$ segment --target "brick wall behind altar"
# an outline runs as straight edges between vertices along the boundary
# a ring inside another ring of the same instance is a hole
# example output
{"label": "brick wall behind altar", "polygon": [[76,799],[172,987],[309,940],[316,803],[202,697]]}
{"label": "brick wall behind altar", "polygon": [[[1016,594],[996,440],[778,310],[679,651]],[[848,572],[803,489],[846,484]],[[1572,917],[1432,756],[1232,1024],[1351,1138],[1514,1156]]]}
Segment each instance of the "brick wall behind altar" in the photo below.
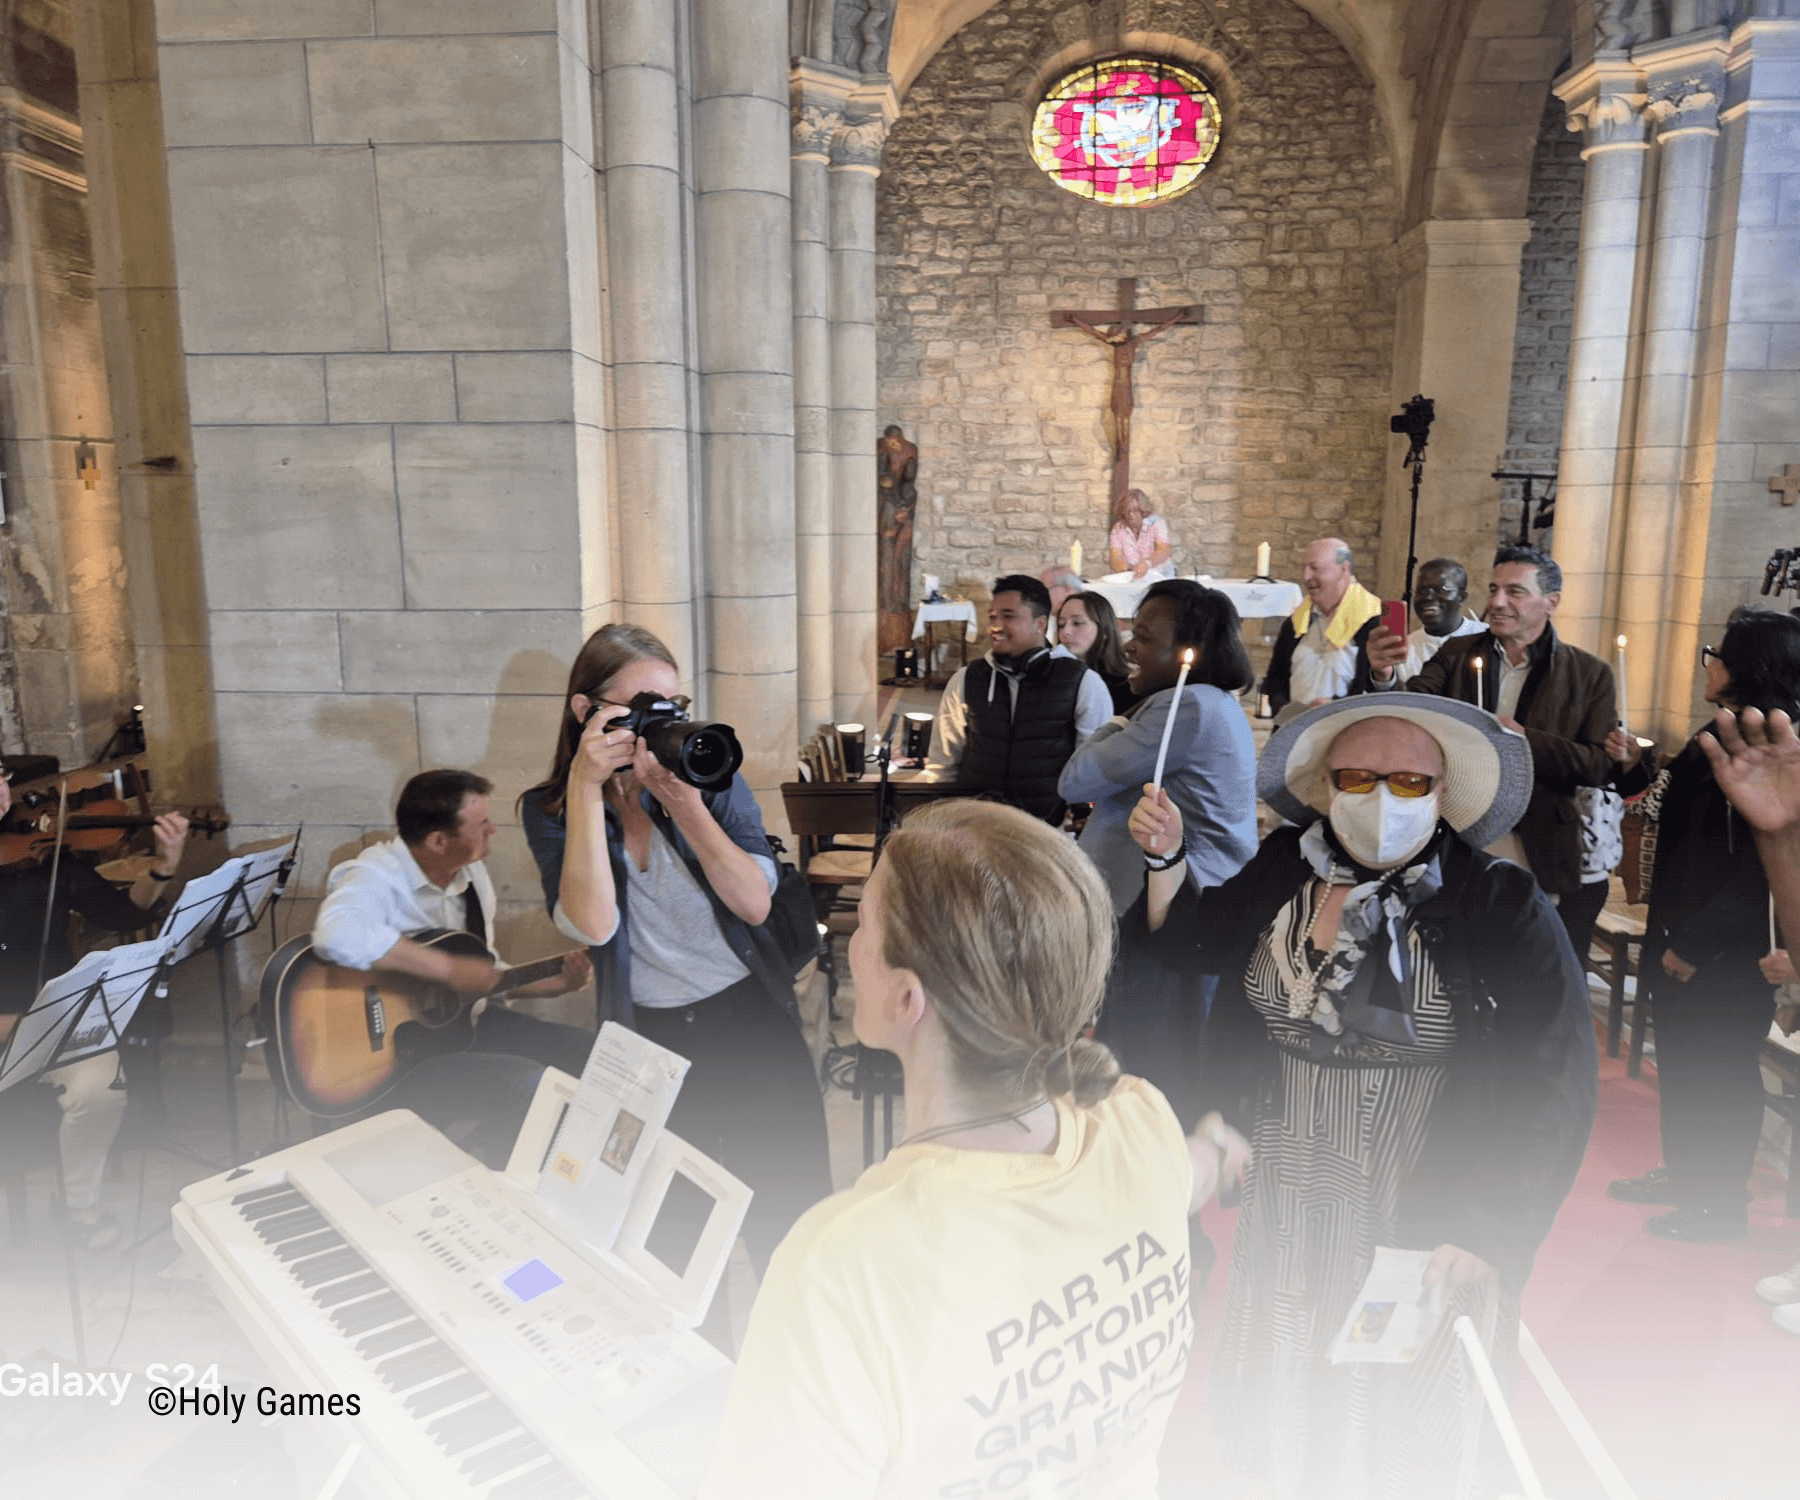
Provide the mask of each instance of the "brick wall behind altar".
{"label": "brick wall behind altar", "polygon": [[1160,28],[1231,60],[1225,143],[1196,188],[1168,205],[1134,209],[1098,208],[1056,187],[1033,165],[1026,142],[1038,63],[1072,42],[1085,7],[1058,0],[1006,0],[963,29],[920,75],[887,142],[878,192],[879,422],[899,422],[921,447],[915,572],[984,583],[1003,570],[1038,570],[1080,540],[1088,559],[1104,558],[1110,466],[1103,421],[1111,370],[1101,346],[1076,331],[1049,328],[1050,308],[1115,306],[1117,277],[1137,274],[1139,307],[1196,299],[1207,307],[1207,326],[1170,330],[1138,352],[1131,474],[1171,522],[1182,572],[1246,575],[1259,540],[1272,543],[1278,575],[1297,576],[1299,550],[1319,533],[1341,533],[1362,549],[1376,540],[1385,471],[1395,292],[1393,176],[1368,86],[1331,36],[1293,5],[1220,0],[1218,33],[1208,42],[1207,10],[1181,2],[1157,8]]}
{"label": "brick wall behind altar", "polygon": [[[1545,472],[1557,470],[1567,385],[1568,354],[1575,295],[1575,274],[1584,182],[1580,137],[1568,129],[1565,105],[1552,96],[1546,107],[1535,153],[1526,212],[1533,230],[1523,253],[1506,449],[1501,466],[1509,470]],[[1522,482],[1503,482],[1499,530],[1502,541],[1517,540],[1521,520]],[[1553,540],[1553,528],[1534,529],[1532,538],[1541,544]],[[1545,486],[1534,484],[1534,516]]]}

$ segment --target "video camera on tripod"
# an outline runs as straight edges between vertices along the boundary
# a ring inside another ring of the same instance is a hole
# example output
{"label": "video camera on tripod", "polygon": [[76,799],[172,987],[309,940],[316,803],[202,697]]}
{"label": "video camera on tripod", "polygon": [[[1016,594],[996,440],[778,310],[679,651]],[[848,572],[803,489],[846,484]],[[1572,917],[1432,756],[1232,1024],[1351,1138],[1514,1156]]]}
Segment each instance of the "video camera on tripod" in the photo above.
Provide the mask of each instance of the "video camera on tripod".
{"label": "video camera on tripod", "polygon": [[1764,596],[1789,592],[1800,594],[1800,548],[1785,548],[1774,551],[1767,562],[1760,591]]}

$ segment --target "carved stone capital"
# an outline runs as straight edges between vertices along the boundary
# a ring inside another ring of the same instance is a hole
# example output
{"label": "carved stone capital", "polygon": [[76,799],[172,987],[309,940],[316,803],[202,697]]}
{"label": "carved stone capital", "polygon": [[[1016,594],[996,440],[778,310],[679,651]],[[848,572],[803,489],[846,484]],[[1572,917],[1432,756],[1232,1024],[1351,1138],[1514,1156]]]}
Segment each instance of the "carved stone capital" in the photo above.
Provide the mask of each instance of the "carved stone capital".
{"label": "carved stone capital", "polygon": [[1718,135],[1723,79],[1696,74],[1683,78],[1660,81],[1652,87],[1644,112],[1655,125],[1659,140],[1678,133],[1696,132]]}
{"label": "carved stone capital", "polygon": [[791,109],[791,149],[793,157],[824,162],[830,161],[832,140],[843,124],[842,109],[824,104],[794,104]]}
{"label": "carved stone capital", "polygon": [[831,138],[831,162],[833,167],[879,173],[882,152],[889,126],[887,119],[878,116],[844,123]]}
{"label": "carved stone capital", "polygon": [[1644,108],[1646,100],[1644,94],[1606,91],[1568,106],[1568,129],[1583,135],[1583,158],[1594,152],[1621,147],[1641,147],[1647,144],[1647,122]]}

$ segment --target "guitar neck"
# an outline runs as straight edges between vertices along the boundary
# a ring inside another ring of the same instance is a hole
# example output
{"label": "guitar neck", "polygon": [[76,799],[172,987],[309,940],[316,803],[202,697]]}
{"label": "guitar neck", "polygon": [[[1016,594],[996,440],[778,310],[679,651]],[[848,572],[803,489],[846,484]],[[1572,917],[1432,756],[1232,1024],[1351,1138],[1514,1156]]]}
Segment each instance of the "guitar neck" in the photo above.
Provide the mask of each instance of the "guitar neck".
{"label": "guitar neck", "polygon": [[499,984],[489,992],[489,998],[496,998],[561,973],[564,960],[564,955],[558,955],[506,970]]}

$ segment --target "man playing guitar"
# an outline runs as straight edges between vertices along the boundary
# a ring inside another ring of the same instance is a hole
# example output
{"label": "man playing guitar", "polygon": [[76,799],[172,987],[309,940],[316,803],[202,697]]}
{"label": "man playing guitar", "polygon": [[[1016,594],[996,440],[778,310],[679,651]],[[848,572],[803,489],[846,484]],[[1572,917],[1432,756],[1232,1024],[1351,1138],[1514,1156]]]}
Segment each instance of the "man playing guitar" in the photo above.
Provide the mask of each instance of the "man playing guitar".
{"label": "man playing guitar", "polygon": [[[468,771],[440,769],[422,772],[406,783],[396,808],[397,837],[366,849],[333,870],[312,933],[313,950],[328,963],[433,982],[469,996],[485,996],[502,982],[503,968],[495,959],[458,954],[414,940],[409,934],[436,928],[471,932],[493,950],[494,885],[483,863],[496,828],[489,816],[490,781]],[[553,1066],[579,1077],[592,1044],[593,1033],[514,1012],[498,1001],[475,1001],[474,1040],[470,1051],[424,1059],[381,1099],[380,1108],[409,1107],[493,1165],[503,1165],[544,1066]],[[515,990],[520,995],[554,995],[578,989],[592,977],[588,955],[576,950],[564,956],[561,975]]]}

